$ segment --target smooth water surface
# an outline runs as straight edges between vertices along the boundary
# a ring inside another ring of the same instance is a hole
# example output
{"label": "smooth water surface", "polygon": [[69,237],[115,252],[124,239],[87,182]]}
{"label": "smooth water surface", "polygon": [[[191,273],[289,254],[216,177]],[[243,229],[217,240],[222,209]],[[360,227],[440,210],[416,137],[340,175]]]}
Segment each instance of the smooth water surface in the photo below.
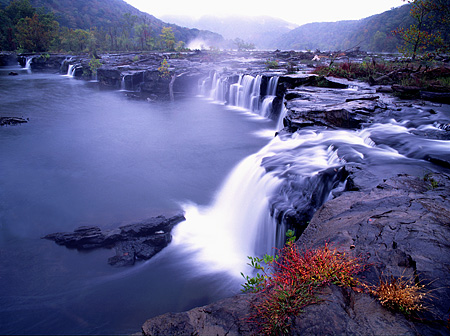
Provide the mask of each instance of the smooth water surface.
{"label": "smooth water surface", "polygon": [[40,238],[48,233],[72,230],[81,225],[96,225],[106,229],[134,222],[172,210],[182,209],[180,204],[191,202],[200,205],[208,205],[229,171],[242,159],[262,147],[268,141],[256,135],[274,127],[273,122],[249,117],[245,114],[195,98],[171,102],[152,103],[127,99],[122,93],[98,90],[96,83],[89,83],[54,74],[32,74],[22,70],[18,76],[6,76],[12,68],[2,68],[0,72],[0,116],[13,116],[29,118],[27,125],[0,127],[0,334],[123,334],[137,332],[147,318],[170,311],[181,311],[238,292],[240,279],[226,273],[205,271],[205,264],[196,265],[183,250],[170,246],[148,262],[141,262],[130,268],[113,268],[107,264],[107,258],[114,254],[114,250],[100,250],[84,253],[62,247]]}

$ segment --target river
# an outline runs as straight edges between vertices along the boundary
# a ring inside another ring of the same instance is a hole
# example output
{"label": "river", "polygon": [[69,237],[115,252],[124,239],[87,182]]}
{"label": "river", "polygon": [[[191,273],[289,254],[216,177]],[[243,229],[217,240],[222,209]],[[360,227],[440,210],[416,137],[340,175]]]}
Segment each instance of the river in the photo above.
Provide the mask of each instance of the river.
{"label": "river", "polygon": [[[18,126],[1,127],[0,135],[0,334],[123,334],[137,332],[147,318],[170,311],[181,311],[213,301],[239,291],[240,282],[238,269],[235,275],[208,269],[207,265],[190,261],[184,249],[170,246],[150,261],[140,263],[130,268],[115,268],[107,265],[107,258],[115,254],[113,250],[101,250],[84,253],[62,247],[40,237],[52,232],[71,231],[80,225],[96,225],[106,229],[148,218],[172,210],[181,209],[187,202],[200,206],[208,205],[231,169],[242,159],[260,149],[268,140],[259,134],[275,129],[274,122],[195,97],[174,102],[152,103],[127,99],[121,91],[100,91],[95,84],[55,74],[31,73],[17,67],[0,68],[0,116],[15,116],[29,118],[29,123]],[[6,76],[11,70],[19,72],[19,76]]]}

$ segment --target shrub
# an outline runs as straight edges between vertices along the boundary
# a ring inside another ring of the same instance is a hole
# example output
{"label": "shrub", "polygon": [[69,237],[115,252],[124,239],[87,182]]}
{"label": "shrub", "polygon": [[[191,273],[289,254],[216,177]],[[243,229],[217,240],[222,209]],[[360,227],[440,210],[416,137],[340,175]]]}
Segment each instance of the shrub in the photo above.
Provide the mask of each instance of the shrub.
{"label": "shrub", "polygon": [[166,58],[165,57],[161,63],[160,67],[158,67],[159,76],[162,78],[169,78],[170,76],[169,66]]}
{"label": "shrub", "polygon": [[[263,276],[258,273],[254,278],[244,277],[248,282],[243,285],[245,290],[251,290],[258,293],[263,297],[254,306],[249,321],[257,325],[259,333],[266,335],[276,335],[289,333],[290,319],[300,314],[305,306],[320,302],[318,295],[319,289],[328,284],[335,284],[341,286],[358,286],[359,282],[355,276],[365,268],[361,258],[351,257],[344,252],[340,252],[326,244],[322,248],[299,251],[292,235],[285,247],[278,251],[278,257],[265,257],[264,259],[252,258],[251,266],[263,272]],[[260,265],[263,261],[267,264],[267,268]]]}
{"label": "shrub", "polygon": [[265,66],[267,70],[272,69],[277,69],[279,68],[279,64],[278,60],[266,60],[265,62]]}

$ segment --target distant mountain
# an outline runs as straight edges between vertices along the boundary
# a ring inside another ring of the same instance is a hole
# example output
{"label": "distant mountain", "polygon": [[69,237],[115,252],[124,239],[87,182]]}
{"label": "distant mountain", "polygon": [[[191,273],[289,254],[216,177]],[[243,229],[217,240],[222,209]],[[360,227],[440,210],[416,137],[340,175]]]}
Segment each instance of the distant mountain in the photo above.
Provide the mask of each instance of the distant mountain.
{"label": "distant mountain", "polygon": [[212,31],[221,34],[224,38],[232,40],[238,38],[248,42],[254,43],[257,48],[262,49],[271,47],[272,41],[287,33],[298,26],[280,19],[266,16],[253,17],[233,16],[222,17],[209,15],[203,16],[198,19],[194,19],[186,16],[163,16],[162,20],[190,28],[195,28]]}
{"label": "distant mountain", "polygon": [[[121,24],[127,24],[125,14],[137,15],[138,21],[147,23],[154,31],[160,32],[163,27],[172,27],[176,39],[182,41],[187,42],[199,37],[206,40],[211,40],[217,42],[224,40],[219,34],[195,29],[189,29],[172,24],[166,23],[149,14],[140,11],[122,0],[30,0],[31,4],[35,7],[42,7],[46,10],[54,12],[57,20],[61,26],[77,29],[90,29],[95,27],[107,30]],[[1,0],[2,2],[9,3],[10,1]]]}
{"label": "distant mountain", "polygon": [[399,27],[404,27],[411,24],[411,18],[409,14],[410,9],[410,5],[408,4],[367,18],[359,20],[315,23],[311,23],[303,25],[295,29],[275,40],[270,44],[270,47],[288,50],[313,50],[317,49],[322,50],[345,50],[359,46],[362,50],[371,51],[396,51],[396,45],[400,42],[391,32]]}

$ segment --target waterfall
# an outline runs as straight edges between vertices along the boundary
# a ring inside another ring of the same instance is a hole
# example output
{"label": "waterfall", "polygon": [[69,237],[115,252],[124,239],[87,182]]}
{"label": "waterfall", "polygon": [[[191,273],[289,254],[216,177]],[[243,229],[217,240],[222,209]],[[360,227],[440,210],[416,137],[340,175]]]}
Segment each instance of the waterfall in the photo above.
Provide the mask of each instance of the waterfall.
{"label": "waterfall", "polygon": [[79,64],[69,64],[67,74],[64,76],[68,77],[73,78],[75,74],[76,69],[81,65]]}
{"label": "waterfall", "polygon": [[273,109],[273,101],[275,97],[276,96],[266,96],[263,101],[261,105],[260,114],[263,117],[268,118]]}
{"label": "waterfall", "polygon": [[276,96],[276,91],[278,83],[278,77],[276,76],[269,78],[269,82],[267,87],[266,96]]}
{"label": "waterfall", "polygon": [[212,88],[210,93],[209,96],[212,100],[217,102],[220,103],[225,103],[226,101],[226,90],[225,83],[221,77],[215,72],[214,73],[212,81]]}
{"label": "waterfall", "polygon": [[27,59],[26,60],[25,69],[30,72],[31,70],[31,64],[34,58],[34,56],[29,56],[25,58]]}
{"label": "waterfall", "polygon": [[329,198],[333,189],[340,185],[339,168],[346,162],[339,158],[338,153],[341,147],[345,149],[353,145],[355,154],[362,148],[371,148],[367,141],[367,135],[362,132],[330,130],[321,132],[309,130],[300,132],[285,138],[276,137],[258,152],[246,158],[236,166],[227,178],[210,206],[202,207],[192,204],[184,204],[186,221],[178,225],[173,232],[174,236],[173,245],[182,250],[185,255],[195,260],[205,272],[216,271],[227,271],[238,276],[240,271],[246,269],[247,256],[261,255],[274,252],[274,247],[283,245],[287,228],[285,220],[300,208],[308,209],[308,216]]}
{"label": "waterfall", "polygon": [[268,118],[272,112],[273,110],[273,101],[276,97],[276,91],[278,83],[278,78],[279,77],[275,76],[269,79],[268,85],[266,90],[266,94],[263,100],[260,111],[260,115],[266,118]]}
{"label": "waterfall", "polygon": [[285,100],[283,97],[283,100],[280,113],[278,119],[276,129],[278,131],[282,130],[284,128],[284,124],[283,121],[286,116],[286,115],[288,111],[285,105]]}
{"label": "waterfall", "polygon": [[213,72],[209,77],[199,82],[199,89],[200,95],[208,98],[218,103],[225,104],[231,107],[248,111],[266,118],[270,117],[272,113],[272,103],[275,98],[278,81],[278,77],[271,77],[268,81],[268,85],[264,96],[261,95],[261,85],[263,76],[259,75],[255,76],[241,74],[236,82],[232,84],[228,84],[228,78],[220,76],[217,72]]}
{"label": "waterfall", "polygon": [[255,255],[256,250],[261,254],[270,252],[275,245],[276,229],[269,212],[269,200],[282,181],[271,174],[266,174],[265,170],[261,165],[261,160],[267,153],[263,150],[250,156],[237,165],[226,180],[211,206],[207,207],[199,207],[193,204],[184,205],[186,221],[178,225],[174,230],[174,236],[173,245],[182,247],[188,255],[193,253],[196,260],[207,265],[207,271],[229,271],[244,270],[248,255]]}
{"label": "waterfall", "polygon": [[122,75],[121,79],[120,90],[121,91],[126,91],[126,86],[125,79],[126,75]]}

